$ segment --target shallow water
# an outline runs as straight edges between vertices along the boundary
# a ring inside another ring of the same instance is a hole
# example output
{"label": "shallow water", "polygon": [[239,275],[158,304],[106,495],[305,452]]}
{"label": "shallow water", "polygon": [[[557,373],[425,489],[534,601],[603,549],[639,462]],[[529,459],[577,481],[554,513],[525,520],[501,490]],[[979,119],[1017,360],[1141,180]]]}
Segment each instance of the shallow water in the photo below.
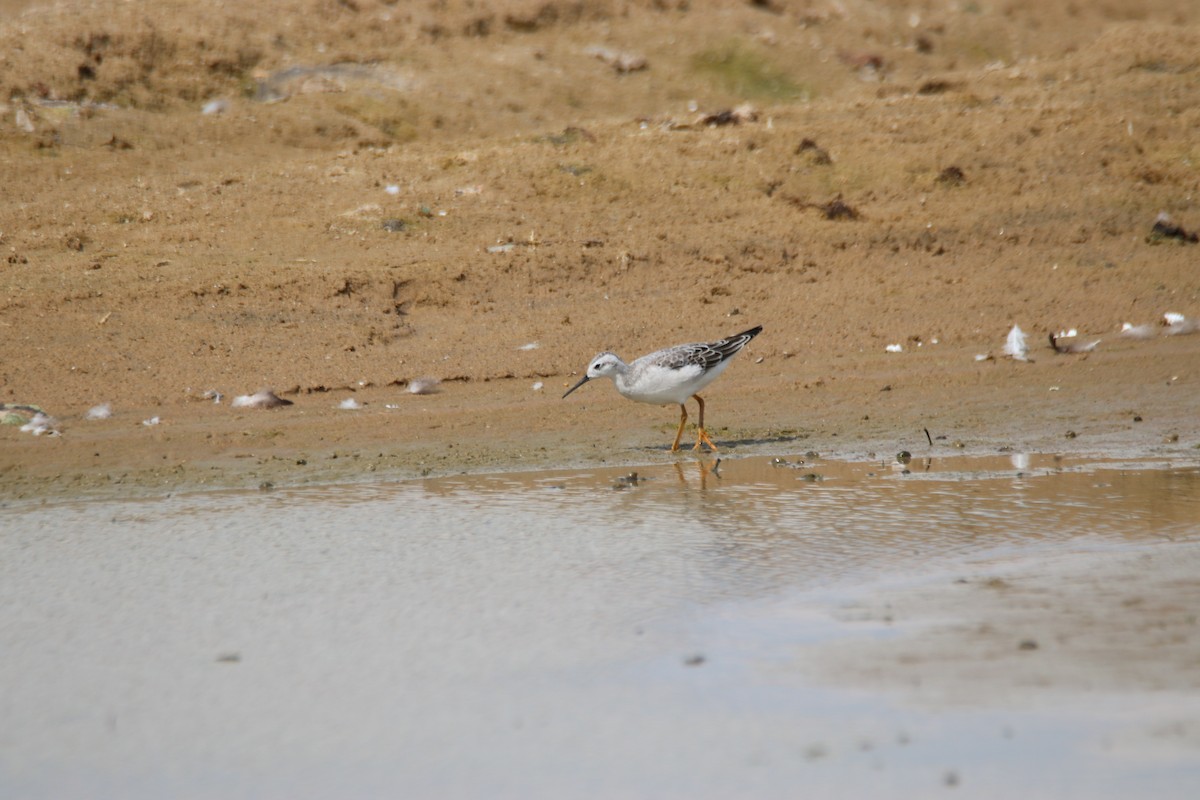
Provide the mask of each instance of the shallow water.
{"label": "shallow water", "polygon": [[[1134,676],[1100,690],[995,693],[985,684],[969,702],[934,703],[893,687],[841,680],[814,667],[825,647],[864,638],[889,648],[905,631],[854,620],[853,610],[877,594],[1053,564],[1077,573],[1112,558],[1155,552],[1200,565],[1200,470],[1195,463],[1101,463],[1040,456],[886,464],[776,463],[764,458],[649,466],[637,470],[571,471],[243,493],[192,494],[149,501],[7,506],[0,518],[0,797],[75,797],[916,797],[946,791],[973,797],[1189,797],[1200,780],[1200,733],[1187,726],[1200,715],[1195,693],[1149,690]],[[1153,736],[1156,726],[1183,725],[1179,736]],[[950,677],[935,668],[923,689]]]}

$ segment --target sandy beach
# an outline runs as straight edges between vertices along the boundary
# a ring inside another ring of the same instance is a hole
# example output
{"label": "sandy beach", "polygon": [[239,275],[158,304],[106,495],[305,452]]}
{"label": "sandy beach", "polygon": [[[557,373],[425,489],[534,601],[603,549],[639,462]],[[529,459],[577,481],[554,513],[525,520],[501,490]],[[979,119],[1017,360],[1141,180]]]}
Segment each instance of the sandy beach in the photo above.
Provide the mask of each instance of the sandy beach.
{"label": "sandy beach", "polygon": [[[0,168],[7,191],[0,209],[0,323],[8,349],[0,376],[0,402],[43,407],[64,435],[51,441],[0,427],[0,484],[10,496],[117,486],[231,485],[352,478],[370,468],[401,476],[658,458],[677,413],[629,404],[603,385],[557,400],[597,351],[611,349],[629,358],[672,343],[716,339],[759,323],[766,329],[710,391],[710,424],[730,453],[806,449],[849,455],[921,445],[927,427],[940,447],[1188,452],[1197,445],[1197,336],[1165,336],[1164,312],[1200,318],[1196,145],[1198,24],[1190,2],[1163,2],[1076,7],[1049,3],[913,7],[899,3],[508,3],[485,10],[454,2],[431,9],[376,3],[175,4],[171,3],[6,4]],[[268,387],[295,405],[270,411],[231,409],[230,400]],[[1028,333],[1029,363],[1002,357],[1013,324]],[[1089,353],[1056,354],[1047,337],[1075,329]],[[411,381],[441,380],[437,395],[407,394]],[[88,409],[108,402],[112,418],[87,422]],[[1123,323],[1144,327],[1144,339],[1118,336]],[[335,408],[353,397],[362,411]]]}

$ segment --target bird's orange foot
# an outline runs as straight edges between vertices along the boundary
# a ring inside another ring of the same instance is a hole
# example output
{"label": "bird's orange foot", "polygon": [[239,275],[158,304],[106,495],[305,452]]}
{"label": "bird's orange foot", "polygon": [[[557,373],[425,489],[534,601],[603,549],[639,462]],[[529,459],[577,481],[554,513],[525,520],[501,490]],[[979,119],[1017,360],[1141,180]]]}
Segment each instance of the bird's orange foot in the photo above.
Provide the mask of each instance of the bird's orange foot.
{"label": "bird's orange foot", "polygon": [[699,428],[696,442],[692,450],[699,450],[702,443],[707,445],[711,451],[715,452],[719,449],[711,439],[703,428]]}

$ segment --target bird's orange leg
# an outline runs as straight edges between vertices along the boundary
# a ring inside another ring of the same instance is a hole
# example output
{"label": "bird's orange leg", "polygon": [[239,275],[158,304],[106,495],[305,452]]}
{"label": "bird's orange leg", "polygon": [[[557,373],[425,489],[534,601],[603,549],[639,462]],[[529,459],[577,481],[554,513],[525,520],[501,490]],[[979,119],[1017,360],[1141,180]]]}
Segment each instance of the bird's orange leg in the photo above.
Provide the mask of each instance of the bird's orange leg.
{"label": "bird's orange leg", "polygon": [[687,419],[686,407],[681,403],[681,418],[678,430],[671,448],[671,452],[677,452],[679,448],[679,444]]}
{"label": "bird's orange leg", "polygon": [[708,445],[711,451],[717,452],[718,448],[708,435],[704,427],[704,400],[697,394],[693,396],[699,406],[699,414],[697,440],[692,450],[699,450],[702,442]]}

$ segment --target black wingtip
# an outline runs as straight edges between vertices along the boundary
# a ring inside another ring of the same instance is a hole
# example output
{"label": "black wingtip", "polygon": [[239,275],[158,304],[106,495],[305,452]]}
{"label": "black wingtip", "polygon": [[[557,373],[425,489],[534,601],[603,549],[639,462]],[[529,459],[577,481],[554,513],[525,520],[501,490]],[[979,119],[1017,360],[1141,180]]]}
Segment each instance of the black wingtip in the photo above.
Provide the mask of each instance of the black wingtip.
{"label": "black wingtip", "polygon": [[759,325],[751,329],[745,331],[736,335],[738,337],[745,337],[748,339],[752,339],[763,331],[763,326]]}

